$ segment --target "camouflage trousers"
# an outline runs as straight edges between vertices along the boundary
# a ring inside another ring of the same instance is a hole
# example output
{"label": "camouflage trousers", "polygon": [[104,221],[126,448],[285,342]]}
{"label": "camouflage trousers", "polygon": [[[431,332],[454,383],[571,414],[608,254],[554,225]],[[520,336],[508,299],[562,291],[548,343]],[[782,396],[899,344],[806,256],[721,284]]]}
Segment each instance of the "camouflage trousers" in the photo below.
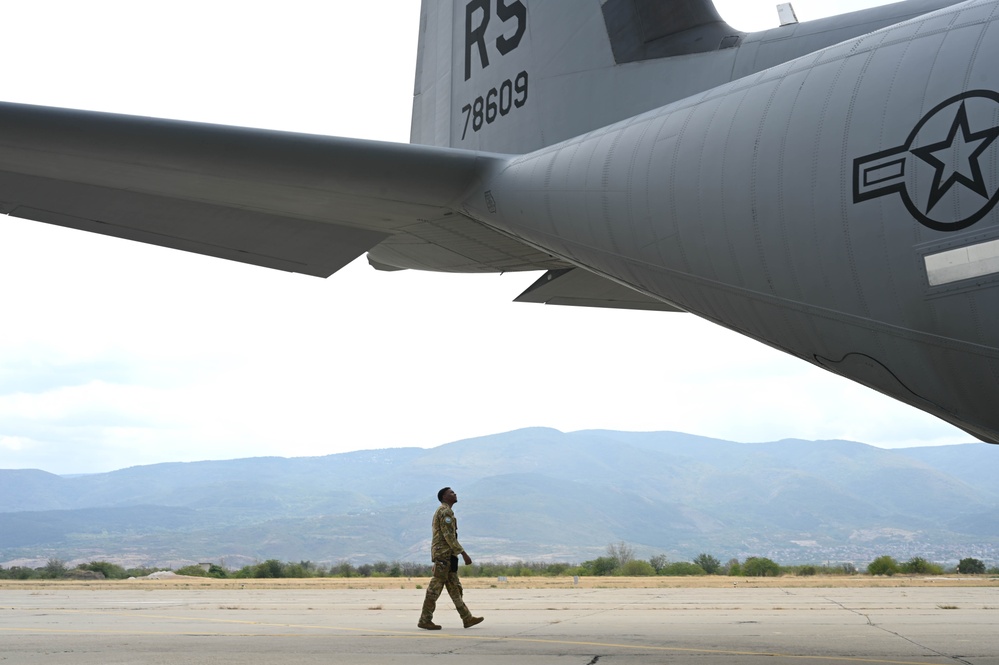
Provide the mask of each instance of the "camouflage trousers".
{"label": "camouflage trousers", "polygon": [[430,622],[436,607],[436,602],[444,588],[446,588],[462,620],[466,620],[472,616],[470,611],[463,601],[463,589],[459,580],[457,572],[451,571],[449,562],[434,562],[433,576],[427,588],[420,618],[420,622]]}

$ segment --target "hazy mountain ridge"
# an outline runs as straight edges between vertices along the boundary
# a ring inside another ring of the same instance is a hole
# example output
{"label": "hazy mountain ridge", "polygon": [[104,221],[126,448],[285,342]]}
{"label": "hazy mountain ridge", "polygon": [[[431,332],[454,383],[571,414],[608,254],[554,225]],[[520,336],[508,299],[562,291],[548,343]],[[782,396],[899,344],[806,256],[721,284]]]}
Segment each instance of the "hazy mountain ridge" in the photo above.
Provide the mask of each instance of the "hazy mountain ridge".
{"label": "hazy mountain ridge", "polygon": [[580,560],[602,555],[608,543],[625,540],[642,553],[662,552],[683,560],[705,550],[721,557],[771,553],[785,562],[862,558],[866,552],[892,553],[920,547],[940,560],[951,546],[999,551],[998,447],[981,444],[887,451],[855,442],[787,440],[749,445],[678,433],[574,432],[534,428],[451,443],[433,449],[401,448],[308,458],[253,458],[227,461],[157,464],[86,476],[62,477],[34,470],[0,470],[0,562],[20,559],[142,557],[149,563],[226,560],[232,565],[268,558],[323,561],[424,560],[437,488],[449,484],[458,490],[462,542],[478,557]]}

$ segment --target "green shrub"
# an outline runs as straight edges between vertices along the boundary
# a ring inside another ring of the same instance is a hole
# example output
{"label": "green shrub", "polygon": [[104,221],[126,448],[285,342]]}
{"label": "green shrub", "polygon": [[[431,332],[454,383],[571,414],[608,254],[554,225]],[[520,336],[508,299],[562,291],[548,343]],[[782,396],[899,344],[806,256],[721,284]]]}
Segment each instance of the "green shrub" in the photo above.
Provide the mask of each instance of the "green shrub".
{"label": "green shrub", "polygon": [[742,568],[742,575],[749,577],[778,577],[781,573],[781,568],[779,564],[765,557],[751,557],[747,559]]}
{"label": "green shrub", "polygon": [[964,558],[959,563],[957,567],[957,572],[963,574],[984,574],[986,570],[985,564],[980,560],[973,558]]}
{"label": "green shrub", "polygon": [[180,568],[173,572],[179,575],[202,577],[209,577],[209,572],[199,565],[189,565]]}
{"label": "green shrub", "polygon": [[350,578],[358,575],[357,570],[347,561],[343,561],[338,564],[330,568],[330,572],[331,576]]}
{"label": "green shrub", "polygon": [[903,573],[910,574],[921,574],[938,575],[943,573],[943,568],[939,565],[928,561],[921,557],[914,557],[901,565],[900,569]]}
{"label": "green shrub", "polygon": [[582,572],[579,574],[589,576],[607,576],[612,575],[617,567],[617,560],[611,557],[599,557],[594,560],[583,562],[579,567]]}
{"label": "green shrub", "polygon": [[656,572],[652,565],[648,561],[633,559],[625,563],[620,569],[620,574],[626,576],[654,576]]}
{"label": "green shrub", "polygon": [[13,566],[5,570],[0,566],[0,579],[19,580],[24,580],[35,579],[41,576],[39,572],[30,568],[17,566]]}
{"label": "green shrub", "polygon": [[887,554],[877,558],[868,565],[867,570],[870,575],[882,575],[891,576],[899,572],[899,566],[896,560]]}
{"label": "green shrub", "polygon": [[41,570],[44,577],[51,579],[57,579],[63,577],[68,572],[64,561],[50,557],[45,567]]}
{"label": "green shrub", "polygon": [[76,567],[80,570],[87,570],[102,573],[106,579],[127,579],[128,573],[122,566],[104,561],[93,561],[88,564],[81,564]]}
{"label": "green shrub", "polygon": [[271,559],[256,565],[251,568],[251,577],[268,579],[273,578],[281,578],[286,577],[284,570],[284,564],[277,559]]}
{"label": "green shrub", "polygon": [[[195,564],[182,567],[174,571],[178,575],[201,577],[220,578],[227,578],[228,574],[226,570],[217,564],[210,564],[207,570],[201,564]],[[241,577],[252,577],[252,569],[247,568]],[[132,575],[138,577],[150,574],[148,573]]]}
{"label": "green shrub", "polygon": [[570,567],[569,563],[552,563],[547,566],[545,574],[551,576],[559,576],[567,574]]}
{"label": "green shrub", "polygon": [[670,564],[665,554],[653,555],[649,560],[649,562],[657,574],[662,574],[662,571]]}
{"label": "green shrub", "polygon": [[715,557],[705,553],[702,553],[693,559],[693,563],[700,567],[706,574],[712,575],[718,573],[721,568],[721,562]]}
{"label": "green shrub", "polygon": [[695,563],[687,562],[676,562],[666,566],[664,570],[659,574],[666,576],[702,576],[706,574],[705,570]]}

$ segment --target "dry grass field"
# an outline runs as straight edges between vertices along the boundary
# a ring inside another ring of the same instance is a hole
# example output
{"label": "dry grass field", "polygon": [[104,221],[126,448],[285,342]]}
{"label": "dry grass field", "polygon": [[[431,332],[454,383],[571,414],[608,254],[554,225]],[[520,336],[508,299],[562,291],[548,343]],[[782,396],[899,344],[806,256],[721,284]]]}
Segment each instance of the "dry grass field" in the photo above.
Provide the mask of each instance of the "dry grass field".
{"label": "dry grass field", "polygon": [[[737,586],[747,588],[856,588],[889,587],[999,587],[999,577],[986,575],[974,576],[911,576],[873,577],[866,575],[826,576],[738,577],[716,576],[688,577],[580,577],[577,584],[572,577],[510,577],[503,581],[493,578],[462,577],[462,585],[468,589],[501,588],[530,589],[606,588],[610,589],[631,588],[720,588]],[[29,581],[0,580],[0,589],[80,589],[103,590],[126,589],[221,589],[244,588],[269,589],[415,589],[427,586],[428,578],[320,578],[298,579],[222,579],[176,576],[168,579],[145,579],[82,581],[33,580]]]}

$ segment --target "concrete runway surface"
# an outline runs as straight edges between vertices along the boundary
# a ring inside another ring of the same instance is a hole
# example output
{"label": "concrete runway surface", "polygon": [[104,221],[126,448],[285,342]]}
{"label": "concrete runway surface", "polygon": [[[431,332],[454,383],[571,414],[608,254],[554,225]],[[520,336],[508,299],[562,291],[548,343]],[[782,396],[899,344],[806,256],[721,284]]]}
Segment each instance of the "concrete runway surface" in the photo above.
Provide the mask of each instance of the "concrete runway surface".
{"label": "concrete runway surface", "polygon": [[433,633],[415,628],[424,591],[417,589],[169,589],[158,587],[115,590],[53,587],[0,589],[0,663],[16,665],[291,664],[524,664],[600,665],[662,663],[733,664],[876,663],[905,664],[999,664],[999,587],[873,588],[520,589],[509,588],[465,589],[466,602],[486,622],[464,631],[446,593],[442,595],[435,618],[445,629]]}

